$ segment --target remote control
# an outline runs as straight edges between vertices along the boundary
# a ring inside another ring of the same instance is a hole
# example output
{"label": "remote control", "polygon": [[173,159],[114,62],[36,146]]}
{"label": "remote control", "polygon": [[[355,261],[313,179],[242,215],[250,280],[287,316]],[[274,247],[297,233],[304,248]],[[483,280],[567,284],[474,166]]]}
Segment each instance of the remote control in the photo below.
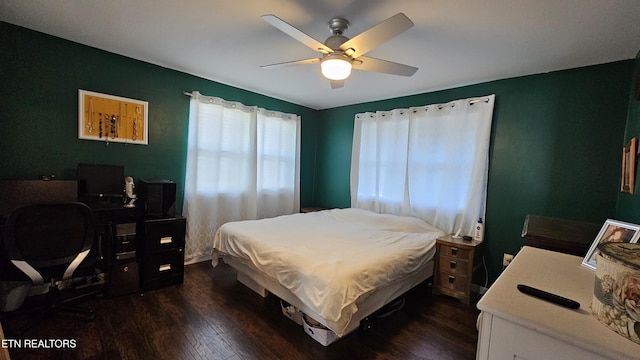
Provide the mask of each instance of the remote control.
{"label": "remote control", "polygon": [[528,294],[553,303],[572,309],[576,309],[580,308],[580,303],[570,299],[554,294],[535,288],[521,284],[517,285],[518,290],[523,293]]}

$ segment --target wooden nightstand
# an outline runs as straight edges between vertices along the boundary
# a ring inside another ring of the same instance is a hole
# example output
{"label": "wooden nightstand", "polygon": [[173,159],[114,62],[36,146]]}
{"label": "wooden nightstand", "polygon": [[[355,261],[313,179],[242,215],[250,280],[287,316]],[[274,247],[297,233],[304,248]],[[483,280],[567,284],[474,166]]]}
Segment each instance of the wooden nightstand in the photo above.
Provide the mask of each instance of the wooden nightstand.
{"label": "wooden nightstand", "polygon": [[479,266],[480,251],[477,251],[482,242],[474,240],[470,241],[465,241],[460,238],[453,238],[452,235],[446,235],[437,239],[436,243],[437,249],[436,258],[435,281],[434,293],[446,295],[454,297],[460,300],[466,304],[470,304],[472,276],[474,272]]}
{"label": "wooden nightstand", "polygon": [[301,208],[301,213],[317,212],[318,211],[326,210],[326,208],[320,207],[305,207]]}

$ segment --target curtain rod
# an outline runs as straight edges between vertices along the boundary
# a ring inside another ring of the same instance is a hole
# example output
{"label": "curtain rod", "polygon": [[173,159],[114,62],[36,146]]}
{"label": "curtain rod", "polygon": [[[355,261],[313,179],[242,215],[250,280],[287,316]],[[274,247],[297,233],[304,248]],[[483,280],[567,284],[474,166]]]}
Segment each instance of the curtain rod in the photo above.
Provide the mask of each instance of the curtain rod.
{"label": "curtain rod", "polygon": [[[487,98],[485,99],[476,99],[469,101],[470,106],[471,105],[475,103],[483,101],[487,103],[489,102],[489,99]],[[191,92],[183,91],[183,94],[187,96],[191,97],[194,95]]]}
{"label": "curtain rod", "polygon": [[486,99],[476,99],[469,101],[470,106],[472,104],[473,104],[484,101],[486,103],[488,103],[490,99],[488,98],[484,98]]}

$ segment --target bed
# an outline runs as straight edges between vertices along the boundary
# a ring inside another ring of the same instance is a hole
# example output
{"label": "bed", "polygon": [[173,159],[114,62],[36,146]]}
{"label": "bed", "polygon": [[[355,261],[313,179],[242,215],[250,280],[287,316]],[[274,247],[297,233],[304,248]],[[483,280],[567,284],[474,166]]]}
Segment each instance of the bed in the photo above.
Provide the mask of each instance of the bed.
{"label": "bed", "polygon": [[329,329],[339,338],[356,329],[362,319],[433,275],[434,269],[435,240],[445,232],[417,218],[380,214],[361,209],[349,208],[288,215],[265,219],[230,222],[221,226],[214,236],[213,266],[217,266],[220,259],[237,270],[239,281],[264,297],[270,292]]}

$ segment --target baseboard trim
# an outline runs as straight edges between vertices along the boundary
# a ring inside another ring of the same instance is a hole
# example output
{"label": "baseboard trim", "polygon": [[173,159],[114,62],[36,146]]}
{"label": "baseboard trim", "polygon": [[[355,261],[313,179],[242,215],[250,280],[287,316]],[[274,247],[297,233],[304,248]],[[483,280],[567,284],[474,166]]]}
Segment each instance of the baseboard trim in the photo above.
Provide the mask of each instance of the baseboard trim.
{"label": "baseboard trim", "polygon": [[185,260],[184,265],[189,265],[201,262],[208,261],[212,260],[212,255],[210,254],[208,255],[203,255],[195,257],[193,257],[187,260]]}

